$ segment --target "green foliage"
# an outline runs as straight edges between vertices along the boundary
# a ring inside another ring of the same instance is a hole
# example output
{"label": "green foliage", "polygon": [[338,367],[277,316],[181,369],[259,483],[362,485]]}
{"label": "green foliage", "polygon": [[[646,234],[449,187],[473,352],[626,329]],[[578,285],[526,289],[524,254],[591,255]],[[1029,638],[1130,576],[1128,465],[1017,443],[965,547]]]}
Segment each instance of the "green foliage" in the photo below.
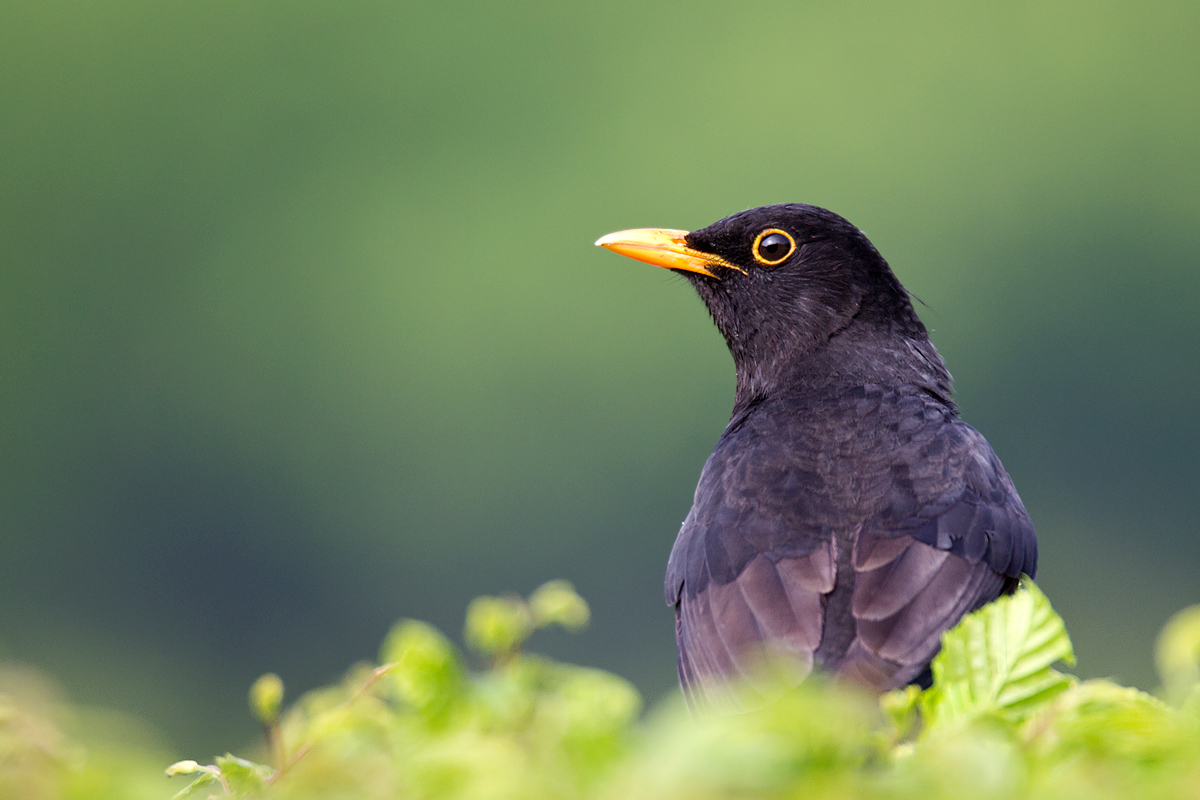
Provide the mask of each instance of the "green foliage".
{"label": "green foliage", "polygon": [[1073,679],[1053,669],[1055,662],[1074,664],[1074,654],[1062,620],[1053,610],[1044,594],[1030,581],[1021,592],[999,599],[966,618],[943,637],[941,654],[933,662],[934,687],[919,699],[929,728],[958,724],[986,715],[995,715],[1011,722],[1018,722],[1031,711],[1072,685]]}
{"label": "green foliage", "polygon": [[[341,683],[306,694],[281,715],[284,687],[277,675],[263,675],[250,690],[250,710],[263,725],[265,742],[253,761],[227,754],[206,765],[189,759],[167,767],[167,776],[190,778],[175,798],[596,798],[880,798],[1200,798],[1200,650],[1196,640],[1200,607],[1186,610],[1169,622],[1158,646],[1165,700],[1104,680],[1080,681],[1054,668],[1074,658],[1063,622],[1033,583],[969,616],[944,636],[930,690],[909,687],[877,697],[817,675],[792,689],[788,671],[777,666],[755,678],[755,691],[775,698],[760,708],[732,716],[692,716],[676,698],[640,720],[641,699],[628,682],[599,670],[562,664],[521,651],[530,634],[550,624],[578,630],[588,619],[587,605],[566,582],[553,582],[528,598],[480,598],[469,608],[464,638],[492,660],[489,669],[475,673],[449,639],[423,622],[401,621],[389,632],[381,649],[381,663],[354,666]],[[0,693],[0,797],[44,798],[168,797],[168,790],[148,794],[144,775],[112,751],[84,752],[56,728],[45,712]]]}
{"label": "green foliage", "polygon": [[274,772],[268,767],[227,754],[216,759],[213,765],[201,765],[191,760],[177,762],[166,769],[166,776],[196,775],[192,782],[174,796],[175,800],[197,797],[204,798],[213,794],[231,796],[253,796],[265,789]]}
{"label": "green foliage", "polygon": [[444,705],[454,697],[463,678],[463,668],[458,655],[453,646],[439,631],[424,623],[412,620],[404,620],[393,627],[387,636],[381,649],[381,657],[384,665],[392,665],[391,676],[397,696],[417,710],[428,712]]}
{"label": "green foliage", "polygon": [[590,619],[590,611],[586,603],[566,580],[557,580],[546,583],[535,591],[526,602],[518,597],[478,597],[467,608],[464,636],[467,643],[475,649],[492,657],[497,664],[505,662],[514,656],[532,633],[536,630],[555,625],[577,632],[587,625]]}

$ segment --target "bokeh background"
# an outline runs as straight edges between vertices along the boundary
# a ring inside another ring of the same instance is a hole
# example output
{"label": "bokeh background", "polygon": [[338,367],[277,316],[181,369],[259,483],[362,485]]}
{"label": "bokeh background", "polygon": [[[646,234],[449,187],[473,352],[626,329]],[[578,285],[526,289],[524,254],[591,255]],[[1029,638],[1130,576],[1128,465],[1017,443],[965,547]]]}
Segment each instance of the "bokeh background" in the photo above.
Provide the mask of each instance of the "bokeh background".
{"label": "bokeh background", "polygon": [[1083,673],[1153,687],[1152,638],[1170,612],[1200,599],[1200,374],[1200,4],[1180,3],[536,2],[81,1],[11,0],[0,5],[0,660],[24,662],[55,676],[78,703],[115,707],[151,720],[184,756],[225,751],[254,737],[244,690],[261,671],[279,671],[293,692],[330,681],[355,660],[370,656],[395,618],[422,617],[457,635],[464,606],[476,593],[529,590],[550,577],[568,577],[593,604],[594,624],[584,636],[541,635],[534,648],[622,673],[654,698],[674,687],[672,620],[660,590],[665,560],[704,459],[725,423],[733,392],[731,360],[690,288],[671,274],[592,248],[595,237],[628,226],[695,228],[747,207],[793,200],[829,206],[864,228],[914,294],[957,381],[964,416],[987,435],[1020,488],[1043,543],[1040,581],[1071,627]]}

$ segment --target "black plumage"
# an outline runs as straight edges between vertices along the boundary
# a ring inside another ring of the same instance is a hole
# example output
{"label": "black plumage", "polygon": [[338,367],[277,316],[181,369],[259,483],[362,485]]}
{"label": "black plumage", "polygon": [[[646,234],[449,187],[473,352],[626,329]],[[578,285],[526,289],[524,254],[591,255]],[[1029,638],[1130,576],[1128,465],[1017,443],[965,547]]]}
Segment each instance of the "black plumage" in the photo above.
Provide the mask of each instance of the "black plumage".
{"label": "black plumage", "polygon": [[901,284],[869,240],[846,220],[824,209],[791,203],[744,211],[698,231],[628,231],[606,237],[597,244],[680,271],[697,289],[733,354],[738,382],[731,419],[702,471],[694,501],[671,552],[665,583],[666,601],[675,608],[680,681],[691,698],[726,706],[727,678],[751,673],[764,643],[815,666],[881,690],[929,680],[927,668],[943,633],[964,614],[1014,589],[1020,576],[1036,571],[1037,545],[1031,522],[1005,470],[984,438],[960,419],[951,397],[951,379]]}

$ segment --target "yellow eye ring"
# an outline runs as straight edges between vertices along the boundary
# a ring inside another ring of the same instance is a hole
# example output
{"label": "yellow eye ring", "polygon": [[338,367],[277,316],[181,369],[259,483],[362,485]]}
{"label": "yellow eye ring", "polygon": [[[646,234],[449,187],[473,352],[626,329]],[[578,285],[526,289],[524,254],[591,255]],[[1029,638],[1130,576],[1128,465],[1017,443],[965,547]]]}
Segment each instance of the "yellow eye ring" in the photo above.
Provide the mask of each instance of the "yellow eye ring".
{"label": "yellow eye ring", "polygon": [[[756,261],[767,266],[776,266],[788,259],[795,251],[796,245],[792,236],[785,231],[778,229],[766,229],[758,234],[752,247],[752,254]],[[786,242],[786,252],[782,247],[785,243],[774,237],[782,237]],[[765,243],[767,252],[763,252],[762,247],[770,236],[773,240]]]}

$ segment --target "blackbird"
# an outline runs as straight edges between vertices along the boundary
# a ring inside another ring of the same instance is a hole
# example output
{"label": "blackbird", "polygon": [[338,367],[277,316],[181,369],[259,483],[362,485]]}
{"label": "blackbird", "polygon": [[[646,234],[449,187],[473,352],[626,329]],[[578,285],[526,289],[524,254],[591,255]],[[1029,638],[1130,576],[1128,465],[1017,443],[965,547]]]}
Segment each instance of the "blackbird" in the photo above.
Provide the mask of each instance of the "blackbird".
{"label": "blackbird", "polygon": [[609,234],[595,244],[627,256],[676,271],[694,285],[729,347],[737,373],[732,417],[703,468],[690,511],[672,548],[665,580],[666,602],[675,609],[679,680],[690,701],[701,705],[738,706],[729,680],[753,675],[764,650],[784,650],[802,664],[801,677],[816,668],[880,691],[931,681],[929,667],[943,633],[965,614],[1015,589],[1022,574],[1034,576],[1038,549],[1032,524],[1007,473],[983,436],[960,419],[952,395],[951,378],[904,288],[868,238],[847,220],[825,209],[803,204],[784,204],[746,210],[697,231],[638,229]]}

